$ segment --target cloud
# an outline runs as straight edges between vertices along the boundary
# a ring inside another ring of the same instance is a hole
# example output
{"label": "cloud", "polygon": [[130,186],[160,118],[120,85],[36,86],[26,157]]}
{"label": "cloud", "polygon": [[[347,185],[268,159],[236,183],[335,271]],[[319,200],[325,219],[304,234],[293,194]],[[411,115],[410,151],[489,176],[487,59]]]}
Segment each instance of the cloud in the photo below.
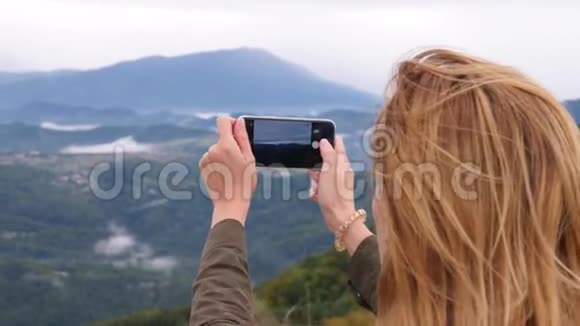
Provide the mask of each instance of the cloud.
{"label": "cloud", "polygon": [[159,256],[161,257],[156,257],[146,260],[143,264],[143,268],[154,271],[166,271],[174,269],[178,263],[177,259],[175,257],[167,256]]}
{"label": "cloud", "polygon": [[548,2],[545,0],[512,0],[508,1],[502,0],[471,1],[469,2],[458,0],[392,0],[388,1],[380,0],[360,0],[356,1],[348,0],[281,0],[277,1],[265,0],[248,0],[244,1],[234,0],[195,1],[187,0],[142,0],[138,1],[130,0],[59,0],[55,2],[70,3],[97,3],[101,4],[143,8],[143,7],[160,8],[210,10],[237,11],[247,11],[266,10],[277,7],[293,7],[312,8],[314,7],[327,8],[388,8],[406,6],[429,7],[449,5],[454,6],[485,6],[496,5],[494,6],[533,5],[538,6],[571,5],[575,5],[575,0],[552,0]]}
{"label": "cloud", "polygon": [[106,256],[118,256],[124,254],[128,252],[136,246],[136,242],[133,236],[128,234],[126,230],[115,225],[111,225],[110,228],[112,234],[106,239],[100,240],[95,244],[94,249],[95,253]]}
{"label": "cloud", "polygon": [[0,69],[12,70],[16,71],[20,70],[26,70],[31,68],[24,63],[17,59],[13,54],[7,52],[5,52],[9,50],[5,49],[0,49]]}
{"label": "cloud", "polygon": [[149,144],[139,143],[132,136],[128,136],[116,140],[112,142],[108,143],[89,145],[71,145],[66,147],[61,150],[61,153],[68,154],[90,154],[113,153],[115,150],[115,148],[120,148],[126,153],[132,153],[149,152],[152,150],[153,146]]}
{"label": "cloud", "polygon": [[138,211],[152,208],[164,205],[168,203],[170,201],[169,200],[165,198],[160,198],[162,199],[156,199],[146,203],[132,210],[134,211]]}
{"label": "cloud", "polygon": [[192,114],[194,115],[192,116],[198,117],[196,118],[207,120],[218,117],[219,116],[230,116],[230,114],[225,112],[197,112]]}
{"label": "cloud", "polygon": [[115,224],[111,224],[109,227],[111,233],[108,238],[97,241],[94,246],[94,250],[96,254],[104,256],[108,259],[113,266],[117,268],[127,268],[132,267],[141,268],[145,270],[157,272],[170,272],[176,268],[179,264],[178,258],[171,256],[156,256],[154,251],[150,245],[146,243],[137,241],[134,235],[130,234],[126,229]]}
{"label": "cloud", "polygon": [[69,273],[65,271],[61,271],[55,270],[57,271],[43,271],[31,272],[25,273],[21,278],[26,281],[41,282],[45,282],[51,285],[56,288],[63,288],[65,285],[65,281],[69,278]]}
{"label": "cloud", "polygon": [[93,124],[87,124],[67,125],[59,124],[46,121],[48,122],[42,122],[40,125],[41,128],[50,130],[61,131],[69,132],[78,131],[88,131],[96,129],[100,126],[99,125]]}

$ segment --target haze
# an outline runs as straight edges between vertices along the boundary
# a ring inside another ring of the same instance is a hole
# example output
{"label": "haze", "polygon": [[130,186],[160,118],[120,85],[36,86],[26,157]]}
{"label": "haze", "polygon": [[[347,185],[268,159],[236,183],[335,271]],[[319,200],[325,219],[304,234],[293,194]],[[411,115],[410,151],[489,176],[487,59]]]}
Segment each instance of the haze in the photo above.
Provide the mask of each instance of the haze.
{"label": "haze", "polygon": [[468,5],[458,1],[445,1],[436,6],[430,1],[389,1],[389,5],[382,5],[380,1],[277,1],[275,5],[270,1],[213,1],[209,4],[181,0],[109,1],[24,0],[5,1],[0,2],[0,70],[12,71],[49,70],[68,68],[88,69],[150,55],[175,55],[201,51],[244,46],[265,48],[288,60],[302,65],[327,78],[349,84],[378,94],[382,92],[395,63],[419,48],[438,46],[452,47],[520,68],[551,90],[561,99],[580,98],[580,22],[580,4],[576,1],[473,1]]}

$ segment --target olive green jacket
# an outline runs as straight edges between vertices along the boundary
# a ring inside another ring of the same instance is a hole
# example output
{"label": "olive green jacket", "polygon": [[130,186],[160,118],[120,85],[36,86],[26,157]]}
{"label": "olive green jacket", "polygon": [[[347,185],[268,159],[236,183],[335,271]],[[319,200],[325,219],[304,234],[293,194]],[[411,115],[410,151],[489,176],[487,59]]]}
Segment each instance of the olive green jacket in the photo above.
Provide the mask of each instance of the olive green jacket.
{"label": "olive green jacket", "polygon": [[[211,230],[205,245],[199,267],[198,274],[193,286],[193,298],[189,326],[255,325],[252,288],[248,269],[245,230],[241,223],[230,219],[216,224]],[[376,313],[376,284],[380,268],[376,236],[370,236],[358,246],[349,263],[348,274],[350,280],[347,285],[351,290],[359,304],[372,312]]]}

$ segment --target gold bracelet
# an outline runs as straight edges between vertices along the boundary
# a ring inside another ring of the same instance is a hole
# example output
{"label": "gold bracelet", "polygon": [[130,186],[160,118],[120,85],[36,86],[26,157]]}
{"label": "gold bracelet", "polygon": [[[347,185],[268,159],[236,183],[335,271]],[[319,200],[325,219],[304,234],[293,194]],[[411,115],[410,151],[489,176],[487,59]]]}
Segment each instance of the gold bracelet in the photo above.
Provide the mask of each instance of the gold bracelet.
{"label": "gold bracelet", "polygon": [[335,234],[335,249],[339,252],[343,252],[346,248],[343,239],[344,234],[348,229],[356,220],[361,219],[365,222],[367,213],[364,209],[359,209],[353,214],[343,223]]}

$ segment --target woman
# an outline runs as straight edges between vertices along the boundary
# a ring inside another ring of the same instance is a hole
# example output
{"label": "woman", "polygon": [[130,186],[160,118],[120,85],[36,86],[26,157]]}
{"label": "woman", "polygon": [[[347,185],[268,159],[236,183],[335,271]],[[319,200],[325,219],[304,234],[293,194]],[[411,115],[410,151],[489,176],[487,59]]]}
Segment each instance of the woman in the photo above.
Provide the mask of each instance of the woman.
{"label": "woman", "polygon": [[[351,188],[353,178],[340,138],[333,149],[327,141],[320,144],[324,165],[319,174],[313,173],[315,188],[312,199],[317,200],[329,230],[338,235],[337,247],[346,246],[351,256],[349,276],[359,302],[375,312],[379,325],[580,325],[580,136],[578,130],[567,111],[546,91],[513,69],[448,50],[429,50],[401,63],[390,88],[392,95],[378,114],[375,133],[377,144],[393,144],[374,151],[375,193],[372,210],[378,234],[375,238],[355,212],[354,202],[346,190]],[[205,247],[195,288],[190,325],[253,324],[251,289],[247,267],[243,224],[249,207],[249,195],[255,187],[255,169],[243,122],[221,118],[218,122],[220,139],[199,162],[209,188],[223,196],[215,199],[211,231]],[[232,170],[233,192],[224,200],[225,182],[207,167],[218,164]]]}

